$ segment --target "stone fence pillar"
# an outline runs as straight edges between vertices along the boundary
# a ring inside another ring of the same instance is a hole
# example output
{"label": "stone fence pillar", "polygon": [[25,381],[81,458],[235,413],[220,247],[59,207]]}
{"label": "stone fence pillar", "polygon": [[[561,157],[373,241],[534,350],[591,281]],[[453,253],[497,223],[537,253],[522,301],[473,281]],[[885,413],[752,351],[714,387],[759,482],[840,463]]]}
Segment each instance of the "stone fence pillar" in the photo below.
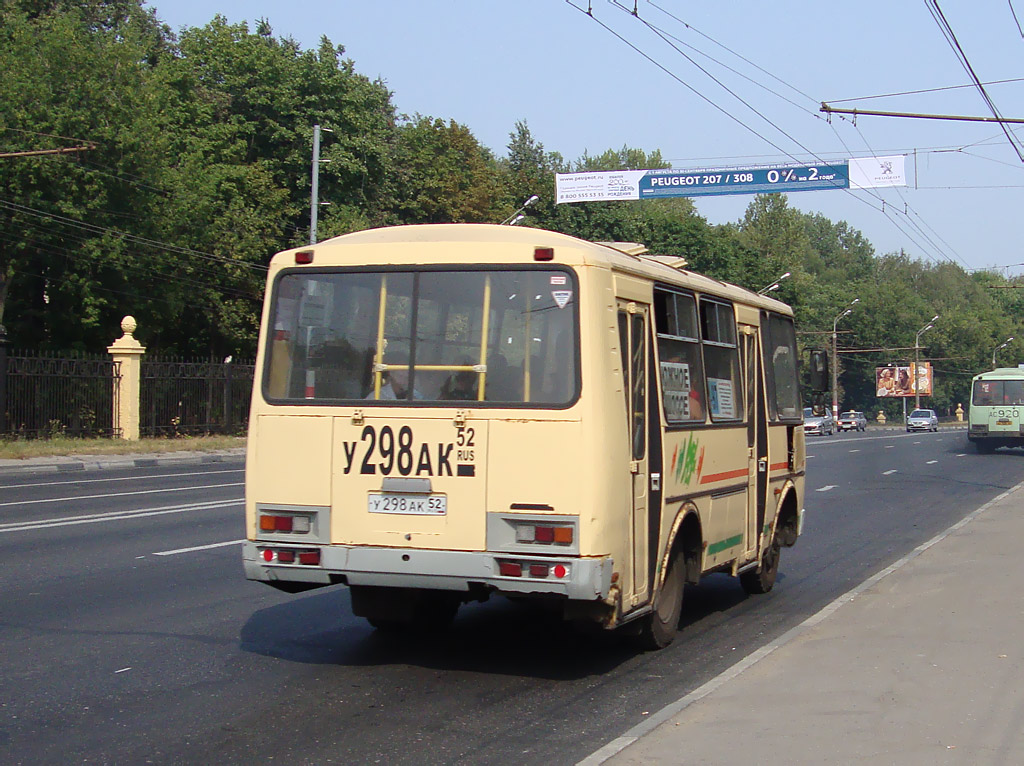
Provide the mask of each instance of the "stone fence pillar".
{"label": "stone fence pillar", "polygon": [[120,362],[120,378],[117,393],[117,409],[114,415],[114,429],[120,429],[122,437],[127,440],[138,440],[140,436],[140,404],[141,358],[146,349],[132,336],[138,325],[134,317],[126,316],[120,323],[124,335],[107,348],[114,362]]}

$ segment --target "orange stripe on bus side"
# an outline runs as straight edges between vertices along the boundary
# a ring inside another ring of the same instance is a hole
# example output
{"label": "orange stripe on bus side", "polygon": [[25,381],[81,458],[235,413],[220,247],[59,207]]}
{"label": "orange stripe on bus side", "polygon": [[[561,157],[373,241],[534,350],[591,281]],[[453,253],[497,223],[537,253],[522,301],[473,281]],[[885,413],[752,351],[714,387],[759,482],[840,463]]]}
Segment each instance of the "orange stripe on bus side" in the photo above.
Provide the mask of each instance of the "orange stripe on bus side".
{"label": "orange stripe on bus side", "polygon": [[788,469],[789,465],[788,462],[783,462],[781,463],[773,464],[769,467],[771,471],[779,470]]}
{"label": "orange stripe on bus side", "polygon": [[711,474],[704,476],[700,479],[700,484],[712,483],[725,480],[743,477],[747,476],[748,472],[746,468],[714,474]]}

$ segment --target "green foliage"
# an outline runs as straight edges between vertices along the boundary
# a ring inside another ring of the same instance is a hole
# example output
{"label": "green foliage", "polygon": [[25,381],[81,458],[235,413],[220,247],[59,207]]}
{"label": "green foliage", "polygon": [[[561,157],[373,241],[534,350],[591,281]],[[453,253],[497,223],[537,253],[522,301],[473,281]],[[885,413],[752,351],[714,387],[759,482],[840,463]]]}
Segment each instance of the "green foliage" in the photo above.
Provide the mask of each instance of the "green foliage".
{"label": "green foliage", "polygon": [[[596,240],[642,242],[654,252],[685,256],[693,270],[758,291],[790,271],[774,296],[794,306],[802,347],[827,347],[836,317],[857,297],[860,303],[839,323],[841,406],[877,413],[873,374],[876,365],[912,361],[917,333],[937,313],[936,326],[921,336],[921,358],[933,360],[937,390],[928,403],[947,413],[966,400],[970,375],[990,366],[993,349],[1009,336],[1023,337],[1024,294],[996,273],[968,273],[952,263],[926,264],[903,253],[876,255],[871,244],[851,225],[797,210],[784,195],[757,195],[738,222],[711,226],[688,199],[554,205],[556,172],[667,168],[661,153],[625,146],[568,160],[544,147],[522,120],[513,125],[505,157],[497,158],[460,122],[418,115],[398,119],[387,86],[359,74],[340,46],[324,37],[313,51],[274,35],[269,19],[261,19],[253,30],[220,17],[174,36],[140,0],[14,0],[0,4],[1,136],[6,153],[85,147],[74,153],[0,159],[0,316],[15,345],[100,351],[112,340],[125,313],[138,317],[140,338],[155,351],[197,355],[253,354],[267,258],[275,251],[309,241],[312,127],[322,125],[318,238],[394,223],[499,222],[536,194],[524,224]],[[1015,345],[1001,351],[1000,364],[1016,364]],[[886,402],[891,417],[901,403]]]}
{"label": "green foliage", "polygon": [[394,170],[389,185],[391,204],[389,219],[395,223],[493,222],[500,213],[497,197],[499,191],[494,182],[497,171],[497,164],[491,152],[479,144],[466,126],[418,115],[399,126],[392,157]]}

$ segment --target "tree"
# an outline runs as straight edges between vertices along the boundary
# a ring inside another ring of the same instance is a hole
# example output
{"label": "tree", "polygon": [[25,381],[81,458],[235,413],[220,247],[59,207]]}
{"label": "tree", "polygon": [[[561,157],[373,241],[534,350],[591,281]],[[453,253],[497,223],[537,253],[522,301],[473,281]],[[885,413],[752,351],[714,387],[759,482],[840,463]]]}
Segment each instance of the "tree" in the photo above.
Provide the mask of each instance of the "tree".
{"label": "tree", "polygon": [[496,162],[490,151],[482,147],[465,125],[417,115],[398,127],[392,162],[394,170],[389,187],[391,198],[389,218],[401,223],[495,222],[498,215],[497,201],[500,191],[493,182],[497,172]]}
{"label": "tree", "polygon": [[[152,15],[135,2],[51,3],[7,3],[0,11],[0,56],[5,62],[5,76],[0,79],[0,103],[4,104],[3,142],[10,151],[90,145],[89,151],[78,154],[0,159],[0,206],[8,224],[0,246],[0,321],[8,323],[13,340],[23,344],[88,348],[109,341],[110,327],[117,327],[117,304],[128,288],[118,263],[130,247],[119,231],[151,201],[151,193],[135,182],[150,175],[154,163],[144,135],[134,128],[148,113],[144,79],[167,42]],[[141,188],[136,206],[125,201]]]}

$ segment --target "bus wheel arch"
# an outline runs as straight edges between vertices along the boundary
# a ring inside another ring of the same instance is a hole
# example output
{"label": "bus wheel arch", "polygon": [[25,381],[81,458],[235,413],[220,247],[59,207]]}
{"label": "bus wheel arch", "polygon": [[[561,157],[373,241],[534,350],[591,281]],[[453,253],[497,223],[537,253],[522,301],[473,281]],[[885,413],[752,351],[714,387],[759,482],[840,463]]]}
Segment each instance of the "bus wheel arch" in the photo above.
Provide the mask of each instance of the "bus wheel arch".
{"label": "bus wheel arch", "polygon": [[699,580],[701,565],[702,539],[699,519],[695,510],[687,508],[680,512],[675,525],[673,537],[659,568],[661,575],[654,598],[653,609],[642,618],[639,639],[640,646],[645,649],[654,650],[666,647],[673,641],[678,630],[682,609],[684,588],[687,583],[695,583]]}
{"label": "bus wheel arch", "polygon": [[787,547],[792,547],[796,542],[800,533],[799,522],[799,513],[797,495],[794,485],[790,484],[783,491],[783,496],[778,508],[776,521],[774,538],[778,540],[781,545]]}

